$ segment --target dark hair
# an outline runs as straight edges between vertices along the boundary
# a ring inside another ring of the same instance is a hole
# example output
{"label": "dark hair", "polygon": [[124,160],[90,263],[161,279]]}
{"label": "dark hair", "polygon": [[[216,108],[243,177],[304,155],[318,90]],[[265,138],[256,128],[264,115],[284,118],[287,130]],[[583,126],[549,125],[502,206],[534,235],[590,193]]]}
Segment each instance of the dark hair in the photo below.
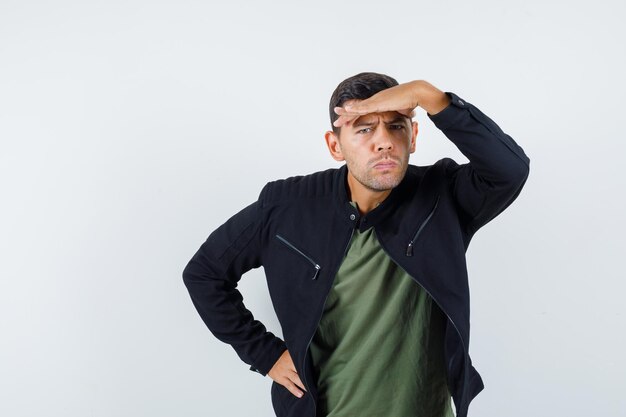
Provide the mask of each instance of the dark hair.
{"label": "dark hair", "polygon": [[398,85],[398,82],[393,78],[387,75],[373,72],[362,72],[344,80],[337,86],[332,95],[330,100],[329,107],[331,126],[334,133],[338,135],[341,128],[336,127],[332,124],[340,117],[334,111],[335,106],[341,107],[345,101],[355,99],[364,100],[385,89]]}

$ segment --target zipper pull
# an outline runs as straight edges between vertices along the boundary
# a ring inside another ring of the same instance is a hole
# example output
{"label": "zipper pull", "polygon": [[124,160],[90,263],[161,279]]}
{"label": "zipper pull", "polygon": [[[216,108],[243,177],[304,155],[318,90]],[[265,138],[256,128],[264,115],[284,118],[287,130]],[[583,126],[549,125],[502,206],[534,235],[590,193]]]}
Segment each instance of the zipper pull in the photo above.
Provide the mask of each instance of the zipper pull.
{"label": "zipper pull", "polygon": [[314,277],[312,278],[313,280],[317,279],[319,272],[321,268],[318,264],[315,264],[315,269],[316,269]]}
{"label": "zipper pull", "polygon": [[409,257],[413,256],[413,241],[410,241],[407,247],[406,254],[407,257]]}

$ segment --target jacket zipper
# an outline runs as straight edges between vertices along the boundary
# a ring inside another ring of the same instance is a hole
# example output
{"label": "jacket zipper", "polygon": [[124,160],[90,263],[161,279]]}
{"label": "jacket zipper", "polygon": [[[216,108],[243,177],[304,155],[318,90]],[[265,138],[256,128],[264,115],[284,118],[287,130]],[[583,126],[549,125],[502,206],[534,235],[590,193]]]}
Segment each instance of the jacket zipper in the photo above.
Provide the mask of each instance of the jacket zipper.
{"label": "jacket zipper", "polygon": [[[307,344],[304,353],[301,365],[301,369],[303,370],[303,376],[302,381],[306,388],[309,393],[311,392],[306,382],[306,373],[305,362],[309,347],[316,332],[320,321],[323,314],[324,307],[333,285],[331,282],[331,286],[324,299],[321,312],[316,320],[316,324]],[[333,282],[338,271],[347,252],[355,230],[356,226],[353,226],[351,232],[344,249],[343,255],[336,270],[334,275],[332,277]],[[317,415],[316,406],[316,401],[313,401],[314,409],[313,415]]]}
{"label": "jacket zipper", "polygon": [[435,204],[433,208],[427,217],[422,223],[407,246],[406,252],[406,256],[409,257],[413,256],[413,249],[414,243],[417,239],[419,235],[434,213],[438,205],[438,204],[440,197],[439,194],[436,199]]}
{"label": "jacket zipper", "polygon": [[[438,305],[440,309],[446,316],[453,326],[457,332],[463,348],[464,362],[463,366],[465,367],[465,364],[467,360],[466,355],[466,351],[465,344],[463,340],[462,336],[458,328],[454,322],[445,310],[438,301],[420,282],[417,278],[410,274],[408,274],[431,298]],[[396,264],[401,265],[393,257],[377,236],[379,243],[383,249],[387,254]],[[427,219],[423,222],[411,243],[415,240],[420,231],[425,224],[432,215],[434,211],[434,207]],[[461,403],[463,403],[465,390],[465,385],[463,382],[463,390],[461,393]],[[439,200],[439,196],[435,205],[435,209]],[[463,369],[463,373],[465,374],[465,369]],[[448,362],[447,367],[450,366]]]}
{"label": "jacket zipper", "polygon": [[280,235],[276,234],[276,237],[286,245],[307,259],[315,268],[315,273],[312,279],[315,280],[318,276],[321,266],[317,263],[310,257],[297,248]]}

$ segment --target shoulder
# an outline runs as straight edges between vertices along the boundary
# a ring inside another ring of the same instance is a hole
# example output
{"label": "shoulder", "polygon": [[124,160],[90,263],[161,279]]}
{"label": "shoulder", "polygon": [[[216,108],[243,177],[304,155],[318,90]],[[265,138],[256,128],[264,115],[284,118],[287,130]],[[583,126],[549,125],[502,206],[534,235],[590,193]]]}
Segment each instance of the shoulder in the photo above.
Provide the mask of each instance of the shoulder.
{"label": "shoulder", "polygon": [[407,175],[413,178],[414,181],[421,181],[424,177],[437,176],[445,176],[447,171],[459,165],[458,163],[451,158],[447,157],[444,157],[430,165],[414,165],[408,164]]}
{"label": "shoulder", "polygon": [[271,181],[264,186],[259,195],[259,199],[262,203],[267,204],[298,199],[328,196],[333,194],[334,187],[340,174],[340,168],[332,168],[325,170],[303,175],[297,175]]}
{"label": "shoulder", "polygon": [[459,164],[451,158],[444,157],[429,165],[409,165],[407,171],[405,180],[403,182],[409,191],[420,188],[423,190],[431,190],[431,192],[442,192],[451,185],[450,180]]}

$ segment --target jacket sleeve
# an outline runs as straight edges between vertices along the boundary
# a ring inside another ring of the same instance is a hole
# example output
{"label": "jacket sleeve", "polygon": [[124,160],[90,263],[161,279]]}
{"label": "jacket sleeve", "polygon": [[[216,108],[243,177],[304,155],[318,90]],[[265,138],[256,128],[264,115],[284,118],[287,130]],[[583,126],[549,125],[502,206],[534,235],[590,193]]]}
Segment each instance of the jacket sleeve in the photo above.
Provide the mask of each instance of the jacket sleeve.
{"label": "jacket sleeve", "polygon": [[466,225],[470,236],[509,206],[518,196],[528,177],[530,160],[521,147],[494,122],[476,107],[451,92],[445,92],[452,100],[447,107],[434,115],[428,114],[433,123],[447,136],[468,159],[469,163],[459,164],[449,158],[443,158],[446,175],[454,197],[460,210],[460,216]]}
{"label": "jacket sleeve", "polygon": [[250,370],[266,375],[280,356],[287,348],[284,341],[267,330],[263,324],[254,318],[252,314],[244,305],[242,294],[237,289],[237,284],[244,273],[261,265],[261,241],[260,234],[262,221],[260,200],[249,205],[233,216],[213,232],[209,236],[194,255],[183,270],[182,277],[194,305],[205,324],[216,338],[231,345],[242,360],[250,365]]}

